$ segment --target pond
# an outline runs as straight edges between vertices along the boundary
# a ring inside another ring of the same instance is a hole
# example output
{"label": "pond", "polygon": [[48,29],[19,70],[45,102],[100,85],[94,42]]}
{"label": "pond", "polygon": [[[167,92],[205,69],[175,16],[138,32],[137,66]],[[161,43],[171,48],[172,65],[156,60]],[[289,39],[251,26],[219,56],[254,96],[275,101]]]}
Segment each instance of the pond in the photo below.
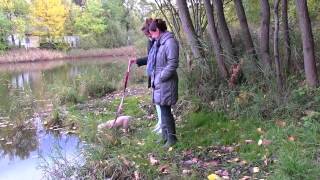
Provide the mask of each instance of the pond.
{"label": "pond", "polygon": [[[42,125],[49,117],[55,103],[55,95],[68,87],[77,86],[83,82],[91,82],[90,78],[97,79],[102,75],[98,72],[108,72],[109,70],[123,68],[116,63],[117,59],[84,59],[82,60],[66,60],[35,63],[0,65],[0,179],[12,180],[29,179],[41,179],[44,172],[42,167],[50,164],[52,158],[58,155],[68,159],[76,158],[81,161],[81,150],[86,144],[72,133],[52,130],[48,130]],[[107,81],[110,83],[117,84],[117,76],[112,76]],[[100,81],[106,81],[103,77]],[[84,77],[86,80],[80,79]],[[82,95],[87,97],[87,94]]]}

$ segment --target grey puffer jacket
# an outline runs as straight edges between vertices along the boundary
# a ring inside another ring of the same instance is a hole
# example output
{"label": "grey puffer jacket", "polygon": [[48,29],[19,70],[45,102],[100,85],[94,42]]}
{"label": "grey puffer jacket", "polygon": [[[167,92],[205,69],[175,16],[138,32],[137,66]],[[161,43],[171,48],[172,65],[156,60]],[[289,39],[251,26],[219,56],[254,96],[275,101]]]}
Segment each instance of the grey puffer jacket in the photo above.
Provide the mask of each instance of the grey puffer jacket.
{"label": "grey puffer jacket", "polygon": [[[159,48],[156,52],[156,57],[154,69],[151,78],[151,84],[153,88],[152,98],[154,103],[160,105],[173,105],[177,102],[178,98],[178,79],[177,70],[179,62],[179,46],[177,41],[174,36],[171,32],[164,32],[160,37],[154,44],[152,48]],[[154,51],[150,51],[149,56],[154,56]]]}

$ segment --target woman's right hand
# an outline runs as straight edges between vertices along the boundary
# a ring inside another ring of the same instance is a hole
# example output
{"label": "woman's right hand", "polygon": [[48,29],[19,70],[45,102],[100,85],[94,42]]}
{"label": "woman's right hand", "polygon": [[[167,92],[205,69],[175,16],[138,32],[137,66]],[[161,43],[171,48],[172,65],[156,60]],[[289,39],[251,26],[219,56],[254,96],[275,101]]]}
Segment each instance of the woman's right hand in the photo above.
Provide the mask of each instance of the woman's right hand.
{"label": "woman's right hand", "polygon": [[130,60],[129,58],[130,64],[135,64],[137,60],[136,58],[131,58]]}

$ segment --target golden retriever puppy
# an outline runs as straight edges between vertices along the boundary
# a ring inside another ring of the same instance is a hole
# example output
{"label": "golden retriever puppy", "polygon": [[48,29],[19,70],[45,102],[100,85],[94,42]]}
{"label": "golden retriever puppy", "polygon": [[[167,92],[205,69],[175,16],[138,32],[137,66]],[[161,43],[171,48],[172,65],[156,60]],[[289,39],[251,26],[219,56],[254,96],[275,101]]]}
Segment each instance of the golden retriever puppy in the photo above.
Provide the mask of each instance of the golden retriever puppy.
{"label": "golden retriever puppy", "polygon": [[102,123],[98,125],[98,131],[103,131],[103,129],[111,129],[113,125],[113,128],[123,128],[125,132],[128,132],[128,127],[129,129],[130,122],[132,119],[132,117],[130,116],[119,116],[116,121],[115,123],[115,120],[110,120],[106,122]]}

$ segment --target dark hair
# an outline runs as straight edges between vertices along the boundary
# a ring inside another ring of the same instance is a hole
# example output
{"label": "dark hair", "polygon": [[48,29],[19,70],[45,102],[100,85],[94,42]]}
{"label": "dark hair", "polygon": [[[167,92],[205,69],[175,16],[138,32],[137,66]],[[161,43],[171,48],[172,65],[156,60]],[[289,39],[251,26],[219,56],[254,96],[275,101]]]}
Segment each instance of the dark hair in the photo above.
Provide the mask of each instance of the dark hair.
{"label": "dark hair", "polygon": [[166,22],[161,19],[154,19],[149,26],[149,31],[154,31],[152,32],[156,31],[157,27],[158,28],[160,32],[164,32],[168,29],[167,28]]}
{"label": "dark hair", "polygon": [[145,33],[149,33],[149,27],[153,20],[152,18],[147,18],[144,23],[141,29],[141,31],[143,31]]}

